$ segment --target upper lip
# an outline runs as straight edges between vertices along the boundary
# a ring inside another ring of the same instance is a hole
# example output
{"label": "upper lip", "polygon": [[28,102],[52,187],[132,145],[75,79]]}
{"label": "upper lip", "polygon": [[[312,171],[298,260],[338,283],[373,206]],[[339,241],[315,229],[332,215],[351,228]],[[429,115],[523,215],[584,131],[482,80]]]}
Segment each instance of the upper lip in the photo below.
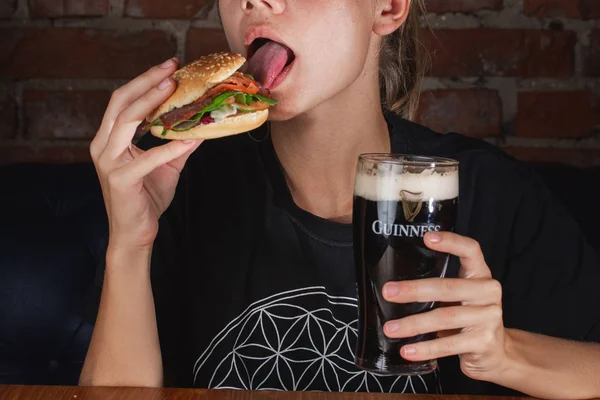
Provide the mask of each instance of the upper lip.
{"label": "upper lip", "polygon": [[251,54],[252,50],[251,46],[254,41],[259,38],[268,39],[277,42],[286,46],[291,49],[272,28],[266,25],[250,25],[247,29],[245,33],[245,44],[249,59],[253,54]]}

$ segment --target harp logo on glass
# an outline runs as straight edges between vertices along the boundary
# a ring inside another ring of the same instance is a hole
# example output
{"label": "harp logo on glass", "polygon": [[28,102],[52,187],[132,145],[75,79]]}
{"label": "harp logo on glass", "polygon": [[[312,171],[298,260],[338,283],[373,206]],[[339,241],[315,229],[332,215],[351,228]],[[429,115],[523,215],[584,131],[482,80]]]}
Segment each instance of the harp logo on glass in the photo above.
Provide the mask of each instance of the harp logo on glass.
{"label": "harp logo on glass", "polygon": [[[437,232],[441,230],[441,226],[432,224],[392,224],[384,222],[380,220],[375,220],[372,224],[372,230],[375,234],[380,235],[400,237],[423,237],[428,232],[433,231]],[[415,217],[420,213],[423,206],[423,196],[421,192],[410,192],[406,190],[400,190],[402,208],[404,216],[405,222],[414,222]]]}

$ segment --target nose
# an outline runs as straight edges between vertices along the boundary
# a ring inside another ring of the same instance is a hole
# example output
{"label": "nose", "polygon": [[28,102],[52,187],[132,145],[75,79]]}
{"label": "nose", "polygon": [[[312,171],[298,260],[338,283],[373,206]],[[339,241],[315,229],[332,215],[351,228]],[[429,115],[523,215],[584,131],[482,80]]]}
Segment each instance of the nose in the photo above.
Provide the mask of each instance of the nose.
{"label": "nose", "polygon": [[266,11],[275,15],[284,13],[285,7],[285,0],[241,0],[241,7],[244,13],[248,14],[255,10],[261,10]]}

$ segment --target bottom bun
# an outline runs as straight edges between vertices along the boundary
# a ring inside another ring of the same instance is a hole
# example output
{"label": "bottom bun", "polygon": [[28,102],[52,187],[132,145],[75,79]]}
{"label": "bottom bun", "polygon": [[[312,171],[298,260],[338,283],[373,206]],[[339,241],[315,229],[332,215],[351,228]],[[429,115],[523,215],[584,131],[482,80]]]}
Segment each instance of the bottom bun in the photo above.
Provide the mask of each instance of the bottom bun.
{"label": "bottom bun", "polygon": [[223,119],[222,121],[203,125],[199,125],[187,131],[179,132],[168,130],[165,135],[162,135],[163,130],[163,126],[153,126],[150,130],[151,134],[159,138],[173,140],[200,139],[213,139],[248,132],[257,128],[266,122],[269,114],[268,109],[262,111],[240,114]]}

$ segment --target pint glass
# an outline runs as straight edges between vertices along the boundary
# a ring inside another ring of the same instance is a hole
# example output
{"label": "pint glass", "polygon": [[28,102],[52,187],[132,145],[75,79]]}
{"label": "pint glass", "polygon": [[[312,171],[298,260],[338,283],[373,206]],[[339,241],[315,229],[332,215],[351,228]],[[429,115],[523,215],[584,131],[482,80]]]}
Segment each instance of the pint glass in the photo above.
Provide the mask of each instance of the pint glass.
{"label": "pint glass", "polygon": [[355,363],[359,368],[377,373],[389,375],[413,375],[430,373],[437,368],[437,361],[410,362],[401,357],[399,349],[406,344],[435,339],[437,334],[431,333],[403,339],[389,339],[383,332],[383,326],[386,322],[433,309],[437,303],[416,303],[402,304],[390,303],[382,298],[382,288],[387,282],[422,279],[445,276],[449,255],[431,250],[423,243],[426,232],[453,230],[458,206],[458,161],[449,159],[389,154],[363,154],[359,158],[355,179],[353,211],[353,228],[355,263],[359,301],[358,340],[355,352]]}

